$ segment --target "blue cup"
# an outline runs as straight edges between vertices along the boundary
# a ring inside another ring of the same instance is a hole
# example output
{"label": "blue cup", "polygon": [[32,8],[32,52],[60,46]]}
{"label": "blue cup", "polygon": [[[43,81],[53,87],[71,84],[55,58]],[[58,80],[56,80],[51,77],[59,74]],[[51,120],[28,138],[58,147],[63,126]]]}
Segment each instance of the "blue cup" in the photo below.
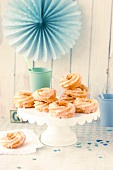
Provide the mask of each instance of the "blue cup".
{"label": "blue cup", "polygon": [[100,94],[98,97],[99,104],[100,110],[100,123],[102,126],[109,127],[113,127],[113,94],[103,94],[104,98],[102,98]]}
{"label": "blue cup", "polygon": [[33,70],[29,69],[29,75],[31,90],[31,92],[33,92],[41,88],[48,88],[46,87],[50,88],[51,87],[52,73],[52,69],[50,68],[46,68],[36,67],[38,68],[33,68],[31,69]]}

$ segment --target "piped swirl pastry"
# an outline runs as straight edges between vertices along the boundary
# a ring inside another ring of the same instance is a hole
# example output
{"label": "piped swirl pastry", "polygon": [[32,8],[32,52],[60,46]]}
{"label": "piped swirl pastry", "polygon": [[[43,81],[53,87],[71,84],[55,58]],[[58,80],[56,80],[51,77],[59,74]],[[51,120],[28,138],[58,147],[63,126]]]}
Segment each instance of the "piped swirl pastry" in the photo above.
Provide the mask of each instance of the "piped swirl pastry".
{"label": "piped swirl pastry", "polygon": [[98,101],[95,99],[79,99],[78,101],[78,99],[73,102],[73,103],[75,106],[77,114],[78,113],[89,113],[87,114],[95,112],[98,110]]}
{"label": "piped swirl pastry", "polygon": [[71,90],[67,89],[69,90],[65,90],[64,94],[65,94],[72,97],[76,99],[77,98],[87,98],[89,94],[89,89],[83,84],[79,85],[81,86],[74,88],[76,89]]}
{"label": "piped swirl pastry", "polygon": [[72,73],[74,74],[67,74],[65,77],[61,78],[60,82],[59,83],[62,88],[69,89],[75,89],[75,88],[80,86],[82,79],[81,75],[77,73]]}
{"label": "piped swirl pastry", "polygon": [[36,90],[33,94],[34,100],[37,101],[41,101],[49,103],[56,101],[56,90],[51,88],[43,88]]}
{"label": "piped swirl pastry", "polygon": [[73,103],[75,99],[73,96],[68,95],[64,93],[62,93],[60,97],[60,100],[63,100],[68,102]]}
{"label": "piped swirl pastry", "polygon": [[16,108],[19,108],[17,107],[22,108],[29,108],[34,107],[34,99],[31,92],[20,92],[16,93],[16,95],[14,97],[14,103]]}
{"label": "piped swirl pastry", "polygon": [[57,101],[55,102],[54,102],[50,104],[49,105],[49,112],[51,116],[58,118],[69,118],[74,116],[75,114],[75,106],[71,103],[64,101]]}
{"label": "piped swirl pastry", "polygon": [[33,102],[36,103],[34,105],[36,110],[40,112],[49,112],[49,103],[42,101],[37,101]]}
{"label": "piped swirl pastry", "polygon": [[0,141],[0,145],[4,146],[2,147],[11,148],[17,148],[22,146],[26,139],[26,138],[25,134],[21,131],[15,131],[17,132],[6,133],[8,134],[4,135],[5,136],[1,138]]}

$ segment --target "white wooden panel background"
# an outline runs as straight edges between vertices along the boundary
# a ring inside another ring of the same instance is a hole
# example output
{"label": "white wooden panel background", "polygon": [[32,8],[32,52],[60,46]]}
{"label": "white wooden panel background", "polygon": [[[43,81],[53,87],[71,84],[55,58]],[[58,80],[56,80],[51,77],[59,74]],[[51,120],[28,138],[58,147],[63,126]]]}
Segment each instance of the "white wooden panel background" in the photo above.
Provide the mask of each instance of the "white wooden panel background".
{"label": "white wooden panel background", "polygon": [[[101,90],[104,92],[109,92],[113,93],[113,0],[78,0],[79,5],[82,12],[82,27],[81,34],[77,43],[71,50],[70,48],[70,53],[66,54],[67,55],[61,57],[61,59],[54,61],[47,61],[46,63],[42,62],[34,62],[36,63],[31,62],[31,65],[37,66],[48,67],[52,67],[53,71],[52,87],[56,89],[59,93],[63,90],[59,85],[59,81],[61,77],[70,72],[79,72],[82,76],[84,84],[89,87],[90,91],[90,97],[97,98],[99,91],[95,83],[98,82]],[[15,92],[20,91],[26,90],[30,90],[29,80],[28,73],[28,67],[23,55],[19,55],[15,53],[14,49],[8,45],[8,41],[6,39],[3,35],[2,23],[4,11],[9,0],[0,0],[0,117],[9,117],[9,112],[13,105],[13,99]]]}

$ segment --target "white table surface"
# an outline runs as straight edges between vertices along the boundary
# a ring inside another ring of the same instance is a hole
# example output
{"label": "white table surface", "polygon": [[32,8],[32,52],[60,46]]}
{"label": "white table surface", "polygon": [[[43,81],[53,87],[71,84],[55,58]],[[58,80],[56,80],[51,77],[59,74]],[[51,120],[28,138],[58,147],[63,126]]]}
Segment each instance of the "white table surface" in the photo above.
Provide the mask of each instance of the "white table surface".
{"label": "white table surface", "polygon": [[[101,127],[100,125],[100,121],[98,120],[96,121],[91,122],[93,123],[86,123],[83,125],[75,125],[75,126],[71,128],[76,132],[78,139],[77,143],[71,146],[65,147],[50,147],[44,146],[41,148],[37,149],[36,153],[29,154],[25,155],[0,155],[0,170],[15,170],[19,169],[24,170],[113,170],[113,128],[107,127]],[[21,129],[25,128],[33,130],[37,136],[43,132],[46,128],[46,125],[40,126],[34,123],[35,124],[23,123],[10,123],[10,119],[0,119],[0,131],[8,130]]]}

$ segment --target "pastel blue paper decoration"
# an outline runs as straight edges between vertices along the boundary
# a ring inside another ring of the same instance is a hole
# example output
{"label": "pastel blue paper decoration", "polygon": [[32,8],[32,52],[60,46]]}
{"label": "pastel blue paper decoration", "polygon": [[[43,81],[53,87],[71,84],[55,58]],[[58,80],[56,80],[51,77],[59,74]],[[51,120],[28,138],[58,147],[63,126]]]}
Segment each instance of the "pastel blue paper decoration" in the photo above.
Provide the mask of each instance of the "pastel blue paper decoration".
{"label": "pastel blue paper decoration", "polygon": [[54,59],[54,60],[66,54],[73,46],[76,42],[80,34],[79,31],[81,27],[81,12],[78,5],[77,1],[67,0],[13,0],[8,3],[7,11],[5,12],[4,23],[4,28],[6,37],[9,39],[9,44],[15,47],[16,51],[20,54],[25,54],[26,57],[35,61],[40,60],[46,61],[49,59]]}

